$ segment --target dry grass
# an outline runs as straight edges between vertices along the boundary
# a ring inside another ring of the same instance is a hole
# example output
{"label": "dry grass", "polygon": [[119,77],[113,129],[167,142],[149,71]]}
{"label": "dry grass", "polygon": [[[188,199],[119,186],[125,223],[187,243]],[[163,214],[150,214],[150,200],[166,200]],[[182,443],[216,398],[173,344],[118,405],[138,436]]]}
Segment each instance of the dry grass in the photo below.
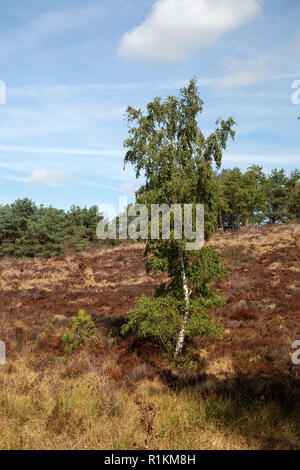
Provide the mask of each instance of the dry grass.
{"label": "dry grass", "polygon": [[140,410],[136,403],[137,396],[144,404],[151,403],[156,411],[151,439],[148,439],[147,449],[299,449],[299,431],[300,417],[299,410],[294,410],[292,414],[273,403],[266,404],[261,401],[252,401],[247,397],[242,396],[235,400],[212,395],[204,398],[196,388],[179,391],[172,391],[157,379],[139,381],[133,390],[117,384],[106,376],[90,370],[83,374],[62,377],[60,368],[48,369],[46,373],[34,372],[25,359],[20,358],[0,370],[0,450],[21,449],[145,449],[146,432],[141,423]]}
{"label": "dry grass", "polygon": [[[229,299],[226,306],[212,313],[226,325],[223,338],[213,339],[209,338],[196,345],[194,361],[197,370],[173,370],[157,349],[147,344],[135,345],[117,336],[121,324],[137,297],[154,290],[162,279],[154,276],[146,276],[141,244],[131,244],[48,260],[24,260],[2,259],[0,263],[0,336],[7,344],[8,365],[0,366],[0,449],[167,449],[300,449],[300,409],[295,404],[292,411],[283,406],[297,390],[294,386],[300,378],[300,367],[291,367],[291,344],[299,332],[299,246],[300,224],[285,225],[214,236],[211,242],[221,255],[228,269],[228,275],[224,283],[215,285]],[[97,325],[97,336],[69,357],[64,351],[60,335],[68,328],[70,317],[76,314],[79,308],[85,308]],[[272,377],[279,379],[281,404],[260,388],[263,380],[273,381]],[[243,379],[252,379],[250,387]],[[235,306],[242,301],[241,308]]]}

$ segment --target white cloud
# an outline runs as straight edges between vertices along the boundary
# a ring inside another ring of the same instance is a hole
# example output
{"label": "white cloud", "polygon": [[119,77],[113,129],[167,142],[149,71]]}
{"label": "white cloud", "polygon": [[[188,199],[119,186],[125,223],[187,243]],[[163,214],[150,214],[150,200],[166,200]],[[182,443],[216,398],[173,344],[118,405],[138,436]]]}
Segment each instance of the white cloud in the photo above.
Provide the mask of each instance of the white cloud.
{"label": "white cloud", "polygon": [[139,186],[138,186],[136,182],[126,182],[118,186],[119,193],[120,192],[130,194],[134,194],[138,189]]}
{"label": "white cloud", "polygon": [[212,44],[223,34],[244,24],[261,12],[262,0],[159,0],[154,3],[150,16],[141,24],[125,34],[122,39],[119,52],[122,58],[133,60],[152,61],[164,61],[173,62],[186,59],[192,49],[198,48]]}
{"label": "white cloud", "polygon": [[236,70],[226,76],[222,80],[217,81],[216,85],[222,87],[226,87],[230,88],[235,87],[243,87],[252,86],[257,84],[265,80],[269,77],[269,73],[268,69],[265,64],[265,60],[261,59],[244,64],[238,69],[236,64]]}
{"label": "white cloud", "polygon": [[81,102],[77,103],[63,104],[47,103],[43,106],[31,107],[15,107],[5,106],[0,115],[0,142],[7,141],[15,141],[19,138],[30,137],[43,137],[51,135],[64,135],[76,132],[77,136],[90,134],[89,135],[99,136],[99,129],[110,121],[120,121],[125,111],[126,106],[117,105],[106,103],[100,103]]}
{"label": "white cloud", "polygon": [[[121,151],[105,149],[101,150],[94,149],[72,148],[61,148],[18,146],[10,146],[0,146],[0,175],[1,169],[24,174],[26,176],[33,173],[37,168],[45,170],[54,168],[63,172],[69,173],[71,168],[71,173],[77,175],[76,180],[76,184],[86,184],[89,180],[94,187],[99,186],[104,183],[112,187],[117,191],[117,186],[123,182],[133,180],[135,176],[133,170],[129,165],[123,173],[123,159]],[[91,158],[86,157],[91,154]]]}
{"label": "white cloud", "polygon": [[50,169],[44,169],[42,170],[35,170],[28,176],[27,181],[28,184],[40,186],[61,186],[61,182],[70,182],[74,180],[74,177],[62,171]]}
{"label": "white cloud", "polygon": [[0,152],[6,152],[38,154],[43,153],[51,154],[56,155],[72,155],[93,156],[114,157],[118,158],[124,154],[123,150],[104,149],[78,148],[44,147],[24,146],[10,145],[6,145],[0,144]]}
{"label": "white cloud", "polygon": [[255,164],[263,166],[265,168],[271,168],[277,165],[281,168],[283,166],[288,167],[286,166],[296,167],[299,160],[299,154],[289,154],[288,156],[285,154],[276,154],[272,153],[268,154],[239,154],[229,153],[225,154],[222,162],[222,166],[225,167],[228,165],[240,166],[251,165]]}
{"label": "white cloud", "polygon": [[[54,100],[92,93],[94,98],[95,93],[107,95],[109,93],[123,96],[125,91],[126,93],[155,92],[161,92],[171,90],[177,90],[188,85],[190,78],[183,79],[171,79],[158,81],[140,82],[108,83],[83,83],[75,85],[49,85],[34,87],[10,87],[6,89],[9,100],[22,98],[31,100],[36,98],[46,100]],[[246,73],[253,77],[256,70],[256,76],[264,76],[265,81],[277,81],[287,79],[300,77],[300,72],[287,73],[270,75],[266,76],[267,68],[257,61],[255,62],[247,63],[242,71],[236,70],[239,64],[235,63],[235,70],[221,79],[217,79],[214,77],[207,78],[203,77],[197,78],[198,86],[205,87],[213,87],[222,83],[233,81],[237,77],[236,81],[243,82],[247,81],[242,76]],[[108,109],[103,112],[103,117],[120,117],[124,111],[122,107],[115,106],[112,111]],[[238,80],[239,73],[241,78]]]}
{"label": "white cloud", "polygon": [[101,183],[99,183],[92,181],[81,180],[77,180],[76,182],[84,186],[94,188],[99,188],[106,189],[114,191],[118,191],[118,188],[117,188],[113,186]]}
{"label": "white cloud", "polygon": [[[87,94],[92,92],[94,97],[95,93],[108,95],[107,93],[124,95],[124,91],[128,93],[158,91],[177,90],[185,86],[189,83],[189,79],[169,79],[160,81],[138,82],[110,83],[84,83],[72,86],[66,85],[60,85],[33,87],[11,87],[7,89],[7,93],[10,99],[15,98],[27,98],[31,100],[34,98],[50,99],[67,98],[74,95]],[[210,78],[198,78],[198,86],[210,86],[213,80]]]}
{"label": "white cloud", "polygon": [[25,26],[9,33],[8,35],[2,35],[2,39],[0,41],[0,51],[1,55],[23,49],[29,48],[40,43],[40,41],[48,37],[55,37],[60,34],[73,30],[79,29],[91,23],[103,18],[105,14],[104,9],[101,5],[91,5],[86,7],[61,10],[43,13],[35,18]]}
{"label": "white cloud", "polygon": [[10,176],[5,175],[7,176],[1,176],[1,179],[5,180],[21,182],[26,182],[27,180],[28,179],[24,177],[14,176],[8,175]]}

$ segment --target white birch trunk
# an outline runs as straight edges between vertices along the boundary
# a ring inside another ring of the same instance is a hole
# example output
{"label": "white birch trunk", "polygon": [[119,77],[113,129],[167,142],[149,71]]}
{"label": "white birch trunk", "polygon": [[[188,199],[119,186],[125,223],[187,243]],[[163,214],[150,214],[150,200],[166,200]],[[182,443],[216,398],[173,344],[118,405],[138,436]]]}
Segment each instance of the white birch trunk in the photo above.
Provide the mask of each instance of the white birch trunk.
{"label": "white birch trunk", "polygon": [[174,359],[176,359],[179,353],[180,354],[181,352],[183,347],[185,336],[186,324],[188,320],[189,316],[189,292],[186,277],[183,259],[183,257],[181,254],[181,261],[182,279],[184,292],[185,300],[185,312],[183,320],[182,325],[178,338],[176,346],[174,355]]}

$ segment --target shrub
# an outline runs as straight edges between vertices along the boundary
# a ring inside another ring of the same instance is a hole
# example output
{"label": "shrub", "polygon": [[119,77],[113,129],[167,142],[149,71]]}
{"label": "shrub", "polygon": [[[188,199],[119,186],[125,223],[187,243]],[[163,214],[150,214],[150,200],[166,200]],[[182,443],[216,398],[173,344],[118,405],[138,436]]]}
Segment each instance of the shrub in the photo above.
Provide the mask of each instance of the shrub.
{"label": "shrub", "polygon": [[78,316],[71,319],[70,323],[71,329],[62,336],[62,340],[66,343],[65,352],[71,354],[77,347],[85,342],[85,340],[95,334],[96,330],[95,323],[91,319],[90,315],[87,314],[83,308],[78,311]]}
{"label": "shrub", "polygon": [[[177,338],[181,328],[182,322],[182,313],[184,310],[184,301],[180,301],[171,295],[167,295],[163,297],[151,298],[144,296],[136,300],[135,308],[130,313],[128,322],[122,328],[122,334],[133,333],[137,339],[146,340],[150,340],[162,347],[168,354],[173,354],[175,347]],[[219,336],[223,330],[222,326],[214,322],[212,316],[206,313],[206,309],[210,307],[224,305],[224,299],[220,296],[215,296],[214,298],[191,301],[190,308],[190,314],[186,326],[186,338],[198,337],[202,337],[206,335]]]}

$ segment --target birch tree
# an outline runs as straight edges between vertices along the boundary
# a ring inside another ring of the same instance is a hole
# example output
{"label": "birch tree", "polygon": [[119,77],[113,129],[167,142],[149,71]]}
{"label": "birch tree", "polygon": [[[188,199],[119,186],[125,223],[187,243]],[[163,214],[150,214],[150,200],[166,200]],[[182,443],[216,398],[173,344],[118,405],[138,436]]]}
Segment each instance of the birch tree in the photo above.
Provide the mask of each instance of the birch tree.
{"label": "birch tree", "polygon": [[[235,133],[232,129],[235,123],[231,117],[226,120],[218,119],[215,130],[206,138],[198,126],[198,118],[203,110],[203,102],[199,97],[196,80],[192,79],[187,87],[181,89],[178,97],[170,96],[163,101],[159,97],[148,103],[145,114],[141,109],[128,108],[125,115],[129,128],[129,138],[123,143],[126,149],[125,164],[132,164],[137,178],[144,177],[145,182],[136,193],[137,203],[148,204],[178,204],[183,210],[184,204],[205,204],[205,235],[206,241],[215,230],[217,225],[216,186],[213,176],[214,167],[220,168],[223,154],[229,138],[234,138]],[[175,360],[180,356],[187,336],[210,334],[217,334],[218,328],[206,312],[208,308],[218,305],[222,302],[221,297],[212,291],[210,285],[211,279],[224,276],[224,269],[218,257],[212,248],[206,246],[196,251],[186,251],[185,246],[185,239],[179,240],[175,239],[173,226],[170,239],[166,240],[161,237],[156,240],[148,239],[144,255],[148,258],[147,269],[169,274],[169,283],[162,285],[152,302],[146,298],[139,299],[123,331],[133,330],[140,338],[164,338],[164,342],[172,348]],[[168,310],[167,305],[173,305]]]}

